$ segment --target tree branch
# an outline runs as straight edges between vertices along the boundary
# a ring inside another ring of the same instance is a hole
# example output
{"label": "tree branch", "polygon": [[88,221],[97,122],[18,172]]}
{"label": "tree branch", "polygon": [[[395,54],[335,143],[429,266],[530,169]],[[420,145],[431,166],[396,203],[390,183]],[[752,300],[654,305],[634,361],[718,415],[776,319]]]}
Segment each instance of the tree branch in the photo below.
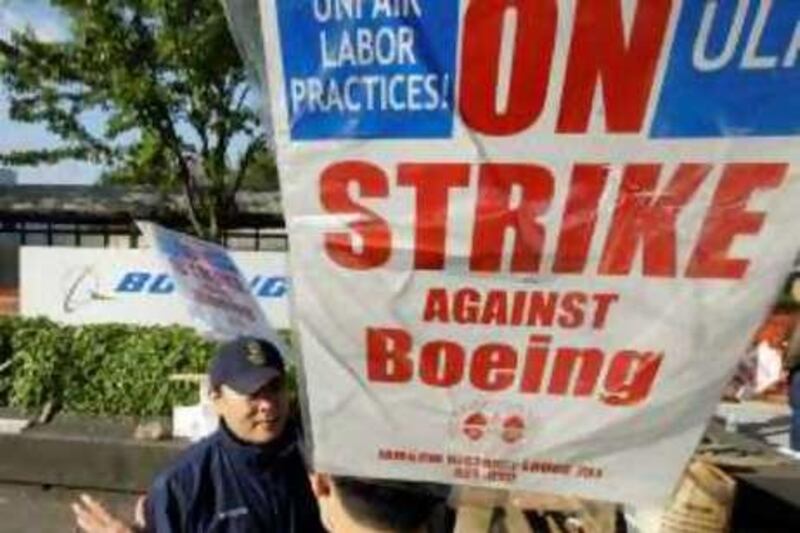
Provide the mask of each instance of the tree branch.
{"label": "tree branch", "polygon": [[258,151],[266,145],[266,141],[263,135],[261,135],[250,141],[241,159],[238,171],[231,187],[226,192],[223,207],[226,211],[232,208],[235,203],[235,197],[239,190],[246,175],[247,170],[253,162],[254,158]]}
{"label": "tree branch", "polygon": [[250,86],[245,83],[244,89],[240,95],[234,108],[234,112],[237,113],[241,110],[243,106],[247,96],[250,91]]}

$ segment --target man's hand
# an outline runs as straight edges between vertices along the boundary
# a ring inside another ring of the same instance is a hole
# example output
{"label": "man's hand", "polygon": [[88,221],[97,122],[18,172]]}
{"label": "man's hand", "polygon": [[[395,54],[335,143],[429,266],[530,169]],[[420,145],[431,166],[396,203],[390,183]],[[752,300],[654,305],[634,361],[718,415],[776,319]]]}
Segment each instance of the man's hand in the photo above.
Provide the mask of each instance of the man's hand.
{"label": "man's hand", "polygon": [[82,494],[79,501],[73,503],[71,507],[75,516],[76,523],[80,531],[87,533],[133,533],[142,526],[143,518],[144,496],[138,499],[136,509],[136,520],[137,524],[129,524],[113,516],[103,505],[86,494]]}

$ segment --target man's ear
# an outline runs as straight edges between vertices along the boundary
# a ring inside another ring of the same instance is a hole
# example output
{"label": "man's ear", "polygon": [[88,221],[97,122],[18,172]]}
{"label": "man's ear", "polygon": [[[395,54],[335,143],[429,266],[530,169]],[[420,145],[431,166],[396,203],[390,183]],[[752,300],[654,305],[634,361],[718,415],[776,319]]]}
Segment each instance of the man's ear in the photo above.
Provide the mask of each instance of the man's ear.
{"label": "man's ear", "polygon": [[224,411],[223,392],[221,387],[217,387],[219,388],[214,388],[209,391],[208,396],[211,403],[211,406],[215,414],[220,417],[224,416]]}
{"label": "man's ear", "polygon": [[220,398],[222,394],[222,389],[220,385],[219,387],[215,387],[211,388],[208,392],[208,395],[211,401],[215,401],[219,399]]}
{"label": "man's ear", "polygon": [[322,498],[330,496],[331,492],[331,480],[328,474],[312,472],[309,476],[312,491],[317,498]]}

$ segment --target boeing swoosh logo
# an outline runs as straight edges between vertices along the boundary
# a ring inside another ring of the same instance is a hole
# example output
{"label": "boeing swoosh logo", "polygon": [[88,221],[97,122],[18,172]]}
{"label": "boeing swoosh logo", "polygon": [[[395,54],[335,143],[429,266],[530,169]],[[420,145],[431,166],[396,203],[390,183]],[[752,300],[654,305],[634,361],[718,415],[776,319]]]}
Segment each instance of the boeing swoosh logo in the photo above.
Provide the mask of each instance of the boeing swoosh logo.
{"label": "boeing swoosh logo", "polygon": [[100,291],[100,281],[99,277],[92,266],[88,266],[80,270],[66,291],[62,305],[63,311],[68,314],[73,313],[91,303],[97,301],[105,301],[114,299],[112,295],[105,294]]}

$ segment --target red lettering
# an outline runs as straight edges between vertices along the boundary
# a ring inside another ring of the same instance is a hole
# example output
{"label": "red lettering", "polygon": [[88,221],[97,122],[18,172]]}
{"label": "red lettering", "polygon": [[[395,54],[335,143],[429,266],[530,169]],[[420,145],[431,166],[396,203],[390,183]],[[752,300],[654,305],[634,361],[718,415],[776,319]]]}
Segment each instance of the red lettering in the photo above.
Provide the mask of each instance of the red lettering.
{"label": "red lettering", "polygon": [[[511,263],[511,272],[535,272],[539,269],[546,228],[536,219],[546,212],[553,194],[553,177],[547,168],[533,165],[497,164],[484,164],[481,168],[470,264],[471,271],[496,272],[501,268],[503,244],[506,231],[509,227],[515,231],[515,241]],[[520,188],[522,199],[517,207],[510,207],[512,188]]]}
{"label": "red lettering", "polygon": [[436,270],[444,268],[446,232],[449,207],[449,189],[456,187],[466,187],[469,183],[470,166],[466,164],[444,164],[400,164],[398,172],[398,184],[402,186],[412,186],[416,189],[415,258],[414,262],[416,270]]}
{"label": "red lettering", "polygon": [[558,318],[558,325],[563,328],[575,328],[580,326],[584,320],[584,308],[588,300],[588,296],[584,293],[578,292],[568,292],[563,297],[561,303],[561,312]]}
{"label": "red lettering", "polygon": [[411,380],[413,373],[413,364],[409,356],[412,346],[412,339],[410,334],[404,330],[391,328],[368,328],[366,341],[367,349],[367,376],[369,381],[388,382],[405,382]]}
{"label": "red lettering", "polygon": [[428,292],[425,306],[423,314],[423,321],[430,322],[435,321],[445,323],[449,323],[449,310],[447,291],[443,288],[431,288]]}
{"label": "red lettering", "polygon": [[597,304],[592,325],[593,329],[600,329],[604,327],[611,304],[617,302],[619,299],[619,295],[612,293],[595,293],[592,297]]}
{"label": "red lettering", "polygon": [[730,250],[736,235],[757,235],[761,228],[765,217],[763,211],[746,211],[747,200],[758,190],[776,188],[783,182],[789,165],[781,164],[738,163],[727,166],[715,192],[703,225],[700,236],[686,270],[686,278],[701,278],[742,279],[750,263],[749,259],[728,257]]}
{"label": "red lettering", "polygon": [[554,320],[559,296],[558,292],[551,292],[535,291],[530,294],[530,304],[527,325],[537,327],[547,327],[551,326]]}
{"label": "red lettering", "polygon": [[[664,354],[648,351],[621,350],[613,356],[607,366],[605,353],[600,348],[550,347],[551,337],[547,335],[530,335],[523,361],[513,346],[505,343],[485,343],[474,347],[470,353],[459,343],[443,339],[436,339],[423,343],[419,352],[418,371],[420,383],[441,389],[462,385],[468,364],[468,384],[481,391],[494,392],[509,390],[520,375],[518,389],[521,394],[545,392],[550,395],[590,396],[594,393],[605,366],[604,387],[597,400],[611,406],[625,406],[639,403],[649,395]],[[412,339],[409,332],[401,329],[381,328],[368,328],[367,333],[367,376],[370,381],[400,384],[413,380],[415,372]]]}
{"label": "red lettering", "polygon": [[676,276],[677,247],[675,225],[678,215],[696,191],[711,169],[711,165],[681,164],[663,193],[654,198],[652,193],[657,184],[661,165],[647,164],[634,164],[626,166],[613,217],[599,267],[599,274],[625,275],[630,272],[635,254],[641,244],[643,251],[643,271],[646,275],[672,277]]}
{"label": "red lettering", "polygon": [[[557,4],[555,0],[472,0],[465,15],[462,55],[460,93],[460,109],[463,120],[471,129],[490,135],[509,135],[520,132],[536,122],[544,106],[546,98],[557,25]],[[503,24],[506,13],[516,13],[516,29],[506,109],[497,110]]]}
{"label": "red lettering", "polygon": [[571,348],[559,348],[556,353],[554,366],[548,390],[552,394],[567,394],[570,388],[576,364],[580,361],[580,370],[572,393],[576,396],[588,396],[593,392],[603,365],[604,354],[601,350],[594,348],[579,349]]}
{"label": "red lettering", "polygon": [[347,189],[352,182],[360,187],[360,196],[368,198],[383,198],[388,196],[388,185],[386,177],[380,167],[367,163],[350,161],[332,164],[322,173],[320,186],[321,204],[328,212],[336,214],[360,215],[362,219],[348,223],[348,227],[362,239],[361,251],[358,251],[351,233],[343,232],[330,232],[325,234],[325,249],[329,257],[336,263],[343,267],[356,270],[365,270],[383,265],[389,258],[391,251],[391,232],[388,223],[374,212],[352,200]]}
{"label": "red lettering", "polygon": [[605,378],[605,392],[601,399],[604,403],[614,406],[622,406],[631,405],[639,402],[648,396],[662,361],[663,355],[650,352],[642,353],[628,350],[619,352],[613,357]]}
{"label": "red lettering", "polygon": [[475,387],[486,391],[496,391],[503,390],[511,386],[514,381],[517,362],[517,352],[511,347],[503,343],[481,345],[474,353],[470,371],[470,380]]}
{"label": "red lettering", "polygon": [[587,131],[597,82],[601,82],[607,131],[622,133],[638,132],[643,122],[671,10],[672,0],[656,0],[638,1],[630,37],[626,39],[622,15],[621,2],[617,0],[578,0],[575,15],[557,126],[558,133],[583,133]]}
{"label": "red lettering", "polygon": [[597,212],[600,199],[604,190],[608,173],[608,165],[584,165],[578,164],[573,168],[572,181],[562,220],[557,250],[553,266],[553,273],[581,273],[585,268],[597,218]]}
{"label": "red lettering", "polygon": [[439,387],[450,387],[460,382],[464,374],[465,356],[463,348],[456,343],[447,341],[434,341],[426,344],[422,347],[420,358],[420,380],[429,385]]}
{"label": "red lettering", "polygon": [[520,392],[527,392],[536,393],[540,390],[544,376],[544,372],[546,367],[551,337],[547,335],[530,335],[520,386]]}
{"label": "red lettering", "polygon": [[476,290],[471,288],[466,288],[456,291],[454,297],[453,308],[454,319],[456,323],[463,324],[473,324],[477,322],[479,310],[480,293]]}
{"label": "red lettering", "polygon": [[505,291],[493,290],[487,293],[482,315],[481,319],[481,323],[487,325],[503,325],[507,324],[507,300]]}
{"label": "red lettering", "polygon": [[[746,209],[751,196],[760,190],[778,188],[787,175],[788,163],[736,163],[725,166],[693,249],[679,250],[678,230],[684,210],[688,208],[713,168],[710,164],[680,163],[667,182],[661,164],[641,163],[624,165],[613,211],[597,261],[590,251],[598,249],[594,243],[600,200],[604,197],[609,169],[603,164],[577,164],[573,169],[569,189],[557,197],[566,199],[552,263],[543,264],[548,229],[543,222],[554,198],[554,177],[548,168],[534,164],[484,163],[477,170],[477,191],[468,192],[472,167],[465,164],[440,163],[399,165],[399,185],[416,188],[415,237],[413,267],[418,270],[444,270],[448,252],[448,218],[452,189],[476,198],[468,265],[471,272],[540,274],[548,266],[552,273],[584,273],[589,266],[599,275],[621,276],[631,274],[641,252],[641,275],[648,277],[676,277],[680,272],[689,278],[739,279],[746,273],[750,259],[729,257],[737,235],[758,235],[766,213]],[[361,270],[384,266],[392,254],[392,233],[388,221],[366,207],[360,199],[389,197],[389,185],[382,169],[369,163],[345,162],[329,166],[321,176],[321,200],[324,211],[346,221],[345,231],[322,230],[325,253],[335,263],[346,268]],[[427,320],[475,324],[552,326],[556,310],[564,327],[575,327],[576,306],[558,306],[557,295],[539,294],[527,298],[526,293],[488,294],[485,302],[477,291],[459,292],[449,308],[440,293],[431,294],[424,311]],[[607,307],[598,309],[593,328],[602,327]],[[612,303],[598,300],[598,306]]]}
{"label": "red lettering", "polygon": [[523,318],[527,303],[527,299],[528,293],[524,291],[514,291],[512,309],[510,321],[512,324],[517,325],[522,324]]}

